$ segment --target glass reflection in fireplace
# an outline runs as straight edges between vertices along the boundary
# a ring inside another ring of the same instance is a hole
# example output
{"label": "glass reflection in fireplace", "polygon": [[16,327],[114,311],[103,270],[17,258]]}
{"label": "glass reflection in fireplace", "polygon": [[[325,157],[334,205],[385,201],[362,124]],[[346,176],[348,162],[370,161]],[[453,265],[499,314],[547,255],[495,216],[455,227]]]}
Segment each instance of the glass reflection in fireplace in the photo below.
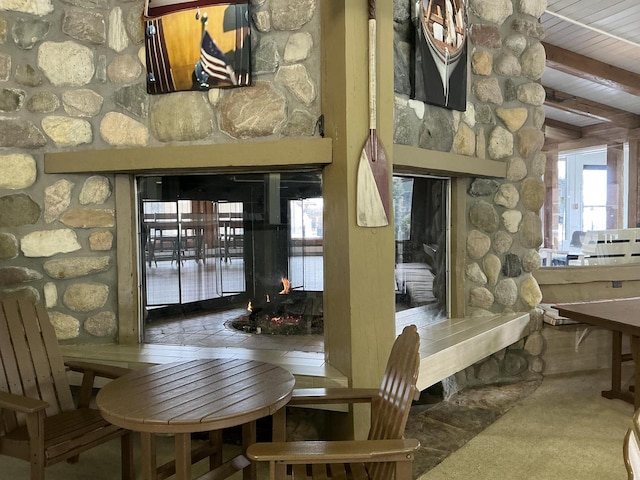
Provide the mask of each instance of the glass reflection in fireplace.
{"label": "glass reflection in fireplace", "polygon": [[282,279],[286,277],[296,297],[306,296],[303,292],[313,292],[313,298],[322,300],[323,280],[323,266],[322,189],[320,171],[254,174],[185,175],[177,176],[147,176],[138,178],[140,231],[145,315],[149,319],[193,312],[232,309],[251,301],[261,303],[266,296],[278,295],[282,288]]}

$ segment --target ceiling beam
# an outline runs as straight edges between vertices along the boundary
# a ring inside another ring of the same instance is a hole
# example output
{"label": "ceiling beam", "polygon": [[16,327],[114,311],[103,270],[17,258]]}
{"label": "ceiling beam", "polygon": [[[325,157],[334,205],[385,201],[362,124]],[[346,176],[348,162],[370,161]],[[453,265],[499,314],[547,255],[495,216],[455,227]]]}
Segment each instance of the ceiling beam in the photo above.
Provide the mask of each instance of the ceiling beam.
{"label": "ceiling beam", "polygon": [[546,67],[556,70],[614,89],[626,92],[633,95],[640,95],[640,75],[634,73],[564,49],[547,43],[543,43],[546,53]]}
{"label": "ceiling beam", "polygon": [[627,141],[629,134],[629,129],[619,127],[608,123],[602,123],[604,124],[592,125],[581,128],[583,137],[596,137],[606,139],[610,143]]}
{"label": "ceiling beam", "polygon": [[[547,146],[545,143],[545,151],[551,151],[556,150],[560,152],[570,151],[602,146],[606,146],[609,142],[605,139],[597,137],[587,137],[571,141],[564,142],[560,142]],[[616,141],[611,143],[617,143]]]}
{"label": "ceiling beam", "polygon": [[545,104],[554,108],[564,111],[611,123],[617,126],[629,129],[640,127],[640,116],[635,114],[631,113],[586,99],[574,96],[568,93],[553,89],[545,86],[546,97]]}
{"label": "ceiling beam", "polygon": [[582,133],[580,128],[567,123],[547,118],[545,121],[543,128],[545,139],[547,139],[551,142],[565,142],[571,140],[576,140],[582,137]]}

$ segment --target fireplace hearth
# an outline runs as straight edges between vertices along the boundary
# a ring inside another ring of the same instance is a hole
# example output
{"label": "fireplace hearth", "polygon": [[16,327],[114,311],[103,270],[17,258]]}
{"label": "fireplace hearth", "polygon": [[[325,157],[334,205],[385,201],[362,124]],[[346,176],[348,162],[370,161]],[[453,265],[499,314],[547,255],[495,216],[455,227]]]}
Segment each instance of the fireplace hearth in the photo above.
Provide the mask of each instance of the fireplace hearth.
{"label": "fireplace hearth", "polygon": [[246,314],[228,322],[228,326],[234,329],[255,334],[280,335],[300,335],[323,334],[322,292],[300,291],[292,290],[285,294],[281,292],[274,295],[266,295],[263,299],[249,301]]}

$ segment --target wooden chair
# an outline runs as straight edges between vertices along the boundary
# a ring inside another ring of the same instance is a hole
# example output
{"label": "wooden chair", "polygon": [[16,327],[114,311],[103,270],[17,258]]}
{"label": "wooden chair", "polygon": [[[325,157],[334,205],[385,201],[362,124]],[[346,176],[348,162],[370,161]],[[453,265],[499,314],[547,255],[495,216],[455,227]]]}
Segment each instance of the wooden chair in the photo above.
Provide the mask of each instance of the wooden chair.
{"label": "wooden chair", "polygon": [[628,474],[628,480],[640,480],[640,410],[637,410],[633,417],[633,425],[627,432],[624,440],[623,453],[625,466]]}
{"label": "wooden chair", "polygon": [[[64,460],[73,463],[77,461],[80,453],[114,438],[121,437],[122,459],[122,479],[133,479],[132,448],[131,436],[128,431],[115,427],[104,420],[97,409],[89,408],[95,376],[114,378],[129,371],[122,368],[78,362],[64,364],[54,330],[47,313],[42,305],[10,297],[0,301],[0,454],[18,458],[31,463],[31,480],[43,480],[45,467]],[[67,369],[85,372],[76,408],[67,377]]]}
{"label": "wooden chair", "polygon": [[[419,395],[416,385],[420,361],[418,352],[419,346],[419,337],[415,324],[406,327],[394,343],[380,389],[352,389],[348,388],[295,390],[290,405],[335,404],[372,402],[372,419],[368,440],[356,441],[314,441],[259,443],[249,446],[246,456],[255,461],[268,461],[270,465],[270,480],[285,478],[299,480],[303,479],[380,480],[410,480],[412,476],[412,464],[415,450],[419,447],[419,442],[413,439],[407,440],[402,438],[412,401]],[[284,437],[284,425],[275,425],[274,436]],[[274,422],[283,420],[282,415],[274,418]]]}

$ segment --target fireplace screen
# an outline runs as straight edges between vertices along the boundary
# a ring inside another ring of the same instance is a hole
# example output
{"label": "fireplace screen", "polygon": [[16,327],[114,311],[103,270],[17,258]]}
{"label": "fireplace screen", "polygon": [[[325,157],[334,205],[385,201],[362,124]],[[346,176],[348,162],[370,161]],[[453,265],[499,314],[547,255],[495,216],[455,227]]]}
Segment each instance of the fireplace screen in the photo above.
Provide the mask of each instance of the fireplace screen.
{"label": "fireplace screen", "polygon": [[285,288],[292,294],[287,299],[300,297],[303,305],[321,301],[323,286],[323,260],[322,193],[320,172],[311,171],[290,173],[160,176],[138,178],[141,265],[145,306],[147,318],[155,316],[170,316],[180,312],[215,310],[253,304],[255,308],[265,308],[267,301],[281,299]]}

